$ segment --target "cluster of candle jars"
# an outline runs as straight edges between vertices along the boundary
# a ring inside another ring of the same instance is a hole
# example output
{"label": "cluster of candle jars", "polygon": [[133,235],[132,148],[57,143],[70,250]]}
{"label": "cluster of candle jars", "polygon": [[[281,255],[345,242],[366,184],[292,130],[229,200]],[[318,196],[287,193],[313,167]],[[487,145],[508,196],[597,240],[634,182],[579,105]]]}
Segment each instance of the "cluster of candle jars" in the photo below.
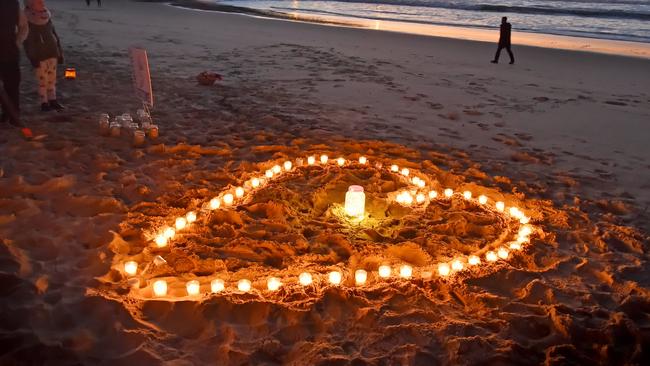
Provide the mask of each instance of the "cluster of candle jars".
{"label": "cluster of candle jars", "polygon": [[[389,171],[400,176],[407,184],[407,188],[395,194],[392,198],[398,205],[411,206],[428,204],[437,199],[451,199],[455,197],[469,201],[508,216],[519,224],[517,234],[511,242],[486,251],[466,256],[457,256],[449,261],[418,268],[422,278],[432,278],[435,274],[440,278],[445,278],[474,267],[478,268],[483,263],[492,263],[511,258],[512,252],[522,250],[524,245],[530,242],[530,237],[537,229],[529,224],[530,218],[518,207],[509,207],[506,211],[506,204],[501,201],[490,202],[489,198],[484,195],[475,196],[470,190],[456,192],[450,188],[445,188],[440,192],[426,187],[428,179],[423,175],[419,175],[407,168],[393,164],[388,167]],[[209,200],[200,212],[191,211],[175,219],[173,225],[162,228],[154,238],[155,247],[164,248],[171,243],[176,235],[192,227],[196,222],[199,214],[205,214],[221,208],[231,208],[244,202],[247,196],[271,181],[300,167],[335,165],[341,167],[354,164],[369,165],[368,160],[364,155],[355,160],[347,160],[342,157],[331,159],[325,153],[319,156],[312,155],[294,162],[288,160],[280,164],[276,164],[238,186],[226,190]],[[417,270],[408,264],[402,264],[395,267],[385,264],[370,273],[364,269],[357,269],[349,275],[340,270],[331,271],[325,274],[304,272],[295,279],[283,279],[272,276],[267,278],[265,291],[278,291],[288,283],[294,283],[303,287],[324,284],[335,286],[342,286],[347,275],[356,286],[364,286],[374,277],[377,281],[393,278],[407,280],[414,277]],[[345,195],[344,209],[346,214],[352,218],[363,219],[365,212],[365,195],[363,187],[353,184]],[[199,280],[191,280],[186,283],[186,296],[197,296],[203,293],[219,293],[228,290],[227,282],[218,277],[205,286],[202,292]],[[167,296],[168,290],[167,282],[163,279],[157,279],[152,284],[153,296],[160,297]],[[241,279],[236,282],[236,292],[244,293],[254,291],[253,283],[248,279]],[[138,264],[132,260],[124,263],[123,271],[130,278],[138,275]],[[384,164],[376,164],[378,169]]]}

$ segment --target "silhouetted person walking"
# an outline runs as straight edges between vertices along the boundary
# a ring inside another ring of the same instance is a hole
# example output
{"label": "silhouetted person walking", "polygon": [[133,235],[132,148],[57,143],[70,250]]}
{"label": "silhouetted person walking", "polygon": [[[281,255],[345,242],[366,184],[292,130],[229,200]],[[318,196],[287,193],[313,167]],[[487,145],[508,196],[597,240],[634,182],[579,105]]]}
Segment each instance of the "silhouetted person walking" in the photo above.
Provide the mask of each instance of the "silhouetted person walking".
{"label": "silhouetted person walking", "polygon": [[511,49],[511,31],[512,27],[510,23],[507,22],[507,17],[503,17],[500,27],[500,36],[498,44],[498,48],[496,52],[494,60],[490,61],[493,63],[498,63],[500,55],[502,49],[506,49],[510,57],[510,64],[514,64],[514,56]]}

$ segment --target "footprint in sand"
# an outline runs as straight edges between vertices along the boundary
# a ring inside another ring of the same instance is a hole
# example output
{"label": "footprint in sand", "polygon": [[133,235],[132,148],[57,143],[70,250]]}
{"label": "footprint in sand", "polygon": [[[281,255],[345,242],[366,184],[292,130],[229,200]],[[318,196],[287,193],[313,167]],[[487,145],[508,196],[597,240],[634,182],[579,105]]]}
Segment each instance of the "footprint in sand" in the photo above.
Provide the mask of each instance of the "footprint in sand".
{"label": "footprint in sand", "polygon": [[627,104],[623,102],[615,101],[606,101],[603,103],[618,106],[627,106]]}

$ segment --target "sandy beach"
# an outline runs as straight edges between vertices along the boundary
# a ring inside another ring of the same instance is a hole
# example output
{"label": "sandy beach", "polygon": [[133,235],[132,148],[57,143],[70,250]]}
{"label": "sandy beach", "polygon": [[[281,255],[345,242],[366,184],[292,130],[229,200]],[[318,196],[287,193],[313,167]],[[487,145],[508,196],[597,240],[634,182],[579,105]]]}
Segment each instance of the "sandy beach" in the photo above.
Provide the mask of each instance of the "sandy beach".
{"label": "sandy beach", "polygon": [[[59,93],[65,112],[40,113],[32,68],[23,56],[22,117],[40,139],[27,142],[8,126],[0,129],[0,365],[153,364],[186,365],[528,365],[639,365],[650,359],[650,143],[650,61],[645,44],[598,41],[574,51],[538,46],[559,41],[536,34],[535,46],[513,45],[517,64],[490,64],[496,43],[299,22],[180,8],[156,2],[106,1],[103,8],[87,7],[83,1],[49,0],[49,6],[66,55],[65,67],[76,67],[77,80],[59,80]],[[99,113],[134,113],[140,106],[132,90],[128,47],[147,48],[155,101],[152,116],[160,128],[160,137],[134,148],[129,138],[100,137],[97,124]],[[492,206],[498,200],[523,209],[536,229],[529,244],[508,259],[443,278],[427,275],[427,268],[506,243],[500,235],[512,226]],[[388,201],[394,191],[405,188],[404,179],[386,172],[391,162],[427,177],[425,184],[441,193],[447,187],[489,197],[490,207],[460,198],[433,200],[425,208],[412,210]],[[246,195],[235,208],[206,211],[206,202],[284,161],[295,162],[291,172]],[[337,222],[335,209],[350,184],[364,184],[374,225],[358,231]],[[301,287],[295,279],[307,268],[317,274],[335,267],[349,271],[363,267],[370,275],[368,285],[321,286]],[[190,209],[200,213],[197,223],[167,248],[151,248],[154,235]],[[414,278],[379,281],[373,273],[384,263],[413,265]],[[207,286],[219,275],[230,289],[242,278],[252,279],[253,292],[210,294]],[[162,299],[151,298],[152,280],[166,277],[171,295]],[[198,85],[195,76],[205,70],[222,74],[224,79],[209,87]],[[125,260],[136,260],[141,267],[136,288],[123,272]],[[195,299],[182,295],[186,280],[197,279],[205,295]],[[278,294],[263,290],[267,275],[280,276],[286,284]],[[328,153],[332,164],[310,167],[301,159]],[[339,169],[332,161],[343,156],[350,169]],[[163,265],[152,264],[156,254],[166,259]],[[370,164],[354,163],[363,155]]]}

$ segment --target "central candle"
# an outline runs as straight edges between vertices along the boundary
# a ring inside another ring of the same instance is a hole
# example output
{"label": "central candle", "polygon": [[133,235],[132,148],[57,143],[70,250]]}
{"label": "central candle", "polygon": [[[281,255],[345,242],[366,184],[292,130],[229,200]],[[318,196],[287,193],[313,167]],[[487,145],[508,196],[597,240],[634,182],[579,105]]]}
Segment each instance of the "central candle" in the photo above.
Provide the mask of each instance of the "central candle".
{"label": "central candle", "polygon": [[353,185],[349,187],[345,197],[345,210],[346,214],[350,216],[359,218],[363,218],[365,210],[365,195],[363,187],[357,185]]}

